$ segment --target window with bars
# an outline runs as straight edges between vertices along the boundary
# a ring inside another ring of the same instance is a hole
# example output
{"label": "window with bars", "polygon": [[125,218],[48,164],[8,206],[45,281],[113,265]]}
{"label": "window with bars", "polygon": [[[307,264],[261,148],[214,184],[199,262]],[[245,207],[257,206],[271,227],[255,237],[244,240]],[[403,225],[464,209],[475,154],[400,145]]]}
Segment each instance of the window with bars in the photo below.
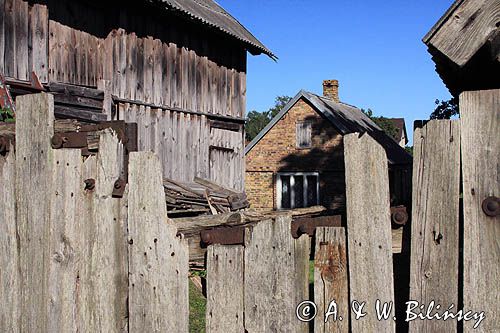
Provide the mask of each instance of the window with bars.
{"label": "window with bars", "polygon": [[310,121],[305,121],[303,122],[297,122],[296,125],[296,144],[297,148],[310,148],[312,145],[312,122]]}
{"label": "window with bars", "polygon": [[277,173],[277,209],[287,209],[307,207],[313,206],[319,204],[319,174],[315,172],[305,173]]}

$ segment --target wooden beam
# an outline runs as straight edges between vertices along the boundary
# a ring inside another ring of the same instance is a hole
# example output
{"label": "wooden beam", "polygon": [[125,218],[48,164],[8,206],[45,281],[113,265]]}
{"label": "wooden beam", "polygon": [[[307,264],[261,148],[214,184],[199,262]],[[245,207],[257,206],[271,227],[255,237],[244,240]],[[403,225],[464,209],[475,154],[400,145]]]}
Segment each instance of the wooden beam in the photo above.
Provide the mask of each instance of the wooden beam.
{"label": "wooden beam", "polygon": [[460,67],[464,66],[478,51],[487,41],[492,33],[498,29],[497,25],[500,20],[500,2],[497,0],[464,0],[459,3],[455,3],[452,8],[431,30],[424,38],[424,42],[430,47],[431,46],[443,54],[453,62]]}
{"label": "wooden beam", "polygon": [[68,107],[60,105],[56,105],[54,108],[54,113],[56,117],[61,118],[71,118],[83,121],[95,122],[106,121],[107,119],[107,115],[103,113],[99,113],[83,109],[76,108],[72,107]]}
{"label": "wooden beam", "polygon": [[124,98],[121,98],[117,96],[113,95],[112,98],[115,103],[125,103],[142,106],[149,107],[153,109],[159,109],[188,114],[200,115],[205,116],[210,119],[215,119],[230,122],[241,124],[245,124],[245,119],[236,117],[220,115],[206,112],[195,111],[182,108],[163,105],[159,105],[136,100],[132,100]]}
{"label": "wooden beam", "polygon": [[211,120],[210,122],[210,126],[211,128],[215,128],[232,131],[237,132],[241,131],[242,125],[240,124],[231,123],[217,120]]}
{"label": "wooden beam", "polygon": [[48,84],[48,90],[51,92],[61,93],[90,98],[101,100],[104,100],[104,92],[101,90],[90,88],[74,85],[59,83],[52,82]]}

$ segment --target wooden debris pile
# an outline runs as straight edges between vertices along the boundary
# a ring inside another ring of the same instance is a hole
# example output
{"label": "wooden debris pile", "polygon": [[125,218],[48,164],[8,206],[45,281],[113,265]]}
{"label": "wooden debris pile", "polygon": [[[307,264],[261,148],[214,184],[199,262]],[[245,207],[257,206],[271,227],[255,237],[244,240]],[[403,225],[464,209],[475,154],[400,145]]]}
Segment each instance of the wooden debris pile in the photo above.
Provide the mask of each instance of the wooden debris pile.
{"label": "wooden debris pile", "polygon": [[173,218],[186,216],[209,215],[214,215],[242,209],[249,207],[249,203],[245,193],[239,193],[208,180],[200,178],[195,178],[193,183],[180,182],[165,178],[163,182],[165,193],[168,215]]}

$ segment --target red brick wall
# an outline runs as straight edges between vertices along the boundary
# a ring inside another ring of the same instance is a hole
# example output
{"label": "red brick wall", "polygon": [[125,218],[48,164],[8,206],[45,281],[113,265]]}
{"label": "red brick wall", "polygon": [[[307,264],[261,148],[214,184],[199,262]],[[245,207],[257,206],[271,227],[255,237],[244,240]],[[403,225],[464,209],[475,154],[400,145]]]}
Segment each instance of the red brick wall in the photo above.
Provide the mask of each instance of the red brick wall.
{"label": "red brick wall", "polygon": [[[320,198],[321,204],[333,209],[343,205],[345,188],[344,181],[344,169],[342,135],[325,119],[312,108],[308,103],[301,99],[288,112],[252,149],[246,156],[246,192],[253,208],[262,209],[273,209],[275,198],[274,175],[278,172],[319,172],[320,182]],[[296,148],[296,124],[305,120],[312,121],[312,147],[306,149]]]}

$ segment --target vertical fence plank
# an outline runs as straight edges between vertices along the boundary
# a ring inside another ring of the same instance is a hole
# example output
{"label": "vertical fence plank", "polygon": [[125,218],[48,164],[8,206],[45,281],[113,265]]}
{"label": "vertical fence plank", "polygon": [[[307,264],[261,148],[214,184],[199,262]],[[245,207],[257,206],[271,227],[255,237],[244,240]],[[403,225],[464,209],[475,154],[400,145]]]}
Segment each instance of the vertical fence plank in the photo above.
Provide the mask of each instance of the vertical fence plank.
{"label": "vertical fence plank", "polygon": [[20,313],[18,309],[19,285],[19,280],[18,267],[19,263],[18,250],[18,241],[16,235],[15,174],[16,176],[15,161],[15,154],[12,148],[10,153],[4,157],[0,155],[0,268],[0,332],[19,332],[19,325]]}
{"label": "vertical fence plank", "polygon": [[500,299],[498,288],[498,282],[500,278],[500,249],[499,245],[500,233],[500,216],[492,217],[486,215],[482,209],[483,200],[490,196],[500,197],[500,176],[499,172],[500,142],[499,138],[500,128],[500,90],[473,91],[463,92],[460,98],[463,185],[464,207],[464,248],[463,252],[464,260],[464,310],[485,311],[485,318],[476,331],[473,327],[476,321],[464,322],[464,332],[491,332],[500,330],[500,314],[498,310]]}
{"label": "vertical fence plank", "polygon": [[81,172],[81,154],[79,150],[54,150],[53,169],[51,177],[53,185],[52,192],[48,193],[48,200],[50,204],[50,227],[49,242],[45,245],[49,248],[50,260],[50,266],[45,268],[48,272],[48,290],[50,301],[50,306],[48,316],[48,332],[73,332],[78,331],[78,308],[86,304],[81,304],[80,271],[80,262],[85,259],[82,257],[84,245],[84,240],[81,236],[82,224],[88,223],[88,220],[78,218],[77,207],[80,203],[79,197],[80,187],[84,185],[80,182]]}
{"label": "vertical fence plank", "polygon": [[294,332],[301,328],[302,324],[295,316],[295,302],[297,293],[296,286],[294,241],[290,233],[291,216],[281,216],[273,220],[263,221],[253,227],[253,231],[247,230],[245,237],[245,266],[244,287],[245,329],[249,332],[267,332],[271,331]]}
{"label": "vertical fence plank", "polygon": [[[316,229],[316,245],[314,271],[314,299],[320,315],[315,318],[314,329],[315,333],[330,332],[348,332],[349,328],[349,310],[346,247],[345,230],[341,227],[334,227],[328,228],[322,227]],[[330,311],[336,311],[335,315],[327,317],[322,315]],[[335,303],[330,309],[330,302],[335,301]]]}
{"label": "vertical fence plank", "polygon": [[4,76],[16,77],[16,41],[15,12],[15,0],[4,0],[4,38]]}
{"label": "vertical fence plank", "polygon": [[177,229],[167,218],[160,162],[155,154],[151,152],[130,153],[129,178],[129,203],[128,208],[129,230],[129,323],[130,332],[188,332],[188,254],[187,241],[176,237]]}
{"label": "vertical fence plank", "polygon": [[[293,305],[297,306],[302,302],[310,299],[309,290],[310,254],[311,250],[311,237],[305,234],[294,240],[295,277],[295,300]],[[295,318],[297,325],[295,328],[295,332],[301,332],[305,333],[309,332],[309,322],[299,322],[297,318]]]}
{"label": "vertical fence plank", "polygon": [[207,260],[207,295],[206,318],[206,333],[229,332],[244,332],[243,322],[244,318],[243,313],[243,280],[244,248],[241,246],[233,246],[213,245],[208,247]]}
{"label": "vertical fence plank", "polygon": [[49,241],[50,222],[50,206],[48,200],[43,200],[52,190],[51,174],[53,155],[50,140],[53,134],[53,96],[49,94],[20,95],[16,100],[17,109],[16,134],[16,197],[17,205],[16,210],[19,239],[20,258],[19,267],[21,274],[20,312],[22,313],[20,330],[25,332],[44,331],[47,327],[47,315],[50,304],[47,288],[47,269],[51,255],[46,245]]}
{"label": "vertical fence plank", "polygon": [[4,66],[5,60],[5,15],[6,13],[5,0],[0,0],[0,73],[1,73],[5,74]]}
{"label": "vertical fence plank", "polygon": [[123,175],[123,147],[114,133],[107,129],[100,137],[99,150],[97,160],[97,169],[92,221],[90,226],[93,237],[89,240],[90,256],[88,260],[89,269],[88,274],[89,301],[92,306],[89,310],[91,320],[88,331],[119,331],[126,330],[127,324],[127,298],[128,286],[127,269],[128,265],[127,258],[126,232],[127,228],[126,221],[121,220],[121,200],[112,197],[113,188],[116,180]]}
{"label": "vertical fence plank", "polygon": [[31,63],[32,67],[30,70],[35,72],[42,83],[48,83],[48,40],[49,36],[48,31],[49,26],[48,19],[48,10],[46,5],[34,4],[31,11],[30,20],[31,20],[30,27],[30,33],[32,41]]}
{"label": "vertical fence plank", "polygon": [[28,55],[29,11],[29,7],[27,2],[20,0],[15,0],[15,39],[16,51],[15,55],[16,59],[16,69],[15,78],[22,80],[28,80],[29,76],[28,63]]}
{"label": "vertical fence plank", "polygon": [[[350,296],[351,302],[366,302],[365,306],[366,316],[352,321],[352,330],[356,332],[389,332],[395,330],[394,313],[394,297],[390,209],[387,157],[382,147],[366,133],[360,138],[358,133],[345,135],[344,140],[348,239],[348,250],[350,278]],[[392,302],[391,314],[387,320],[377,320],[375,308],[378,299],[382,304]]]}
{"label": "vertical fence plank", "polygon": [[[79,195],[77,209],[77,220],[83,221],[81,232],[82,242],[84,245],[81,250],[79,278],[81,305],[76,314],[79,320],[78,327],[80,332],[89,331],[99,328],[93,318],[97,318],[95,306],[85,306],[85,304],[95,304],[95,299],[99,296],[95,291],[94,285],[92,281],[92,258],[94,251],[97,226],[94,222],[93,218],[94,204],[94,192],[89,190],[85,190],[82,185]],[[89,156],[82,164],[80,184],[84,184],[85,179],[97,179],[97,160],[96,156]]]}
{"label": "vertical fence plank", "polygon": [[[435,120],[427,123],[423,128],[415,130],[414,137],[413,193],[410,295],[410,300],[419,302],[428,306],[433,300],[442,307],[447,307],[451,304],[457,305],[458,298],[459,208],[460,148],[460,125],[458,121],[446,120]],[[410,330],[415,332],[430,331],[439,331],[454,332],[457,328],[457,321],[447,320],[414,320],[409,323]],[[426,312],[417,307],[413,312]]]}

